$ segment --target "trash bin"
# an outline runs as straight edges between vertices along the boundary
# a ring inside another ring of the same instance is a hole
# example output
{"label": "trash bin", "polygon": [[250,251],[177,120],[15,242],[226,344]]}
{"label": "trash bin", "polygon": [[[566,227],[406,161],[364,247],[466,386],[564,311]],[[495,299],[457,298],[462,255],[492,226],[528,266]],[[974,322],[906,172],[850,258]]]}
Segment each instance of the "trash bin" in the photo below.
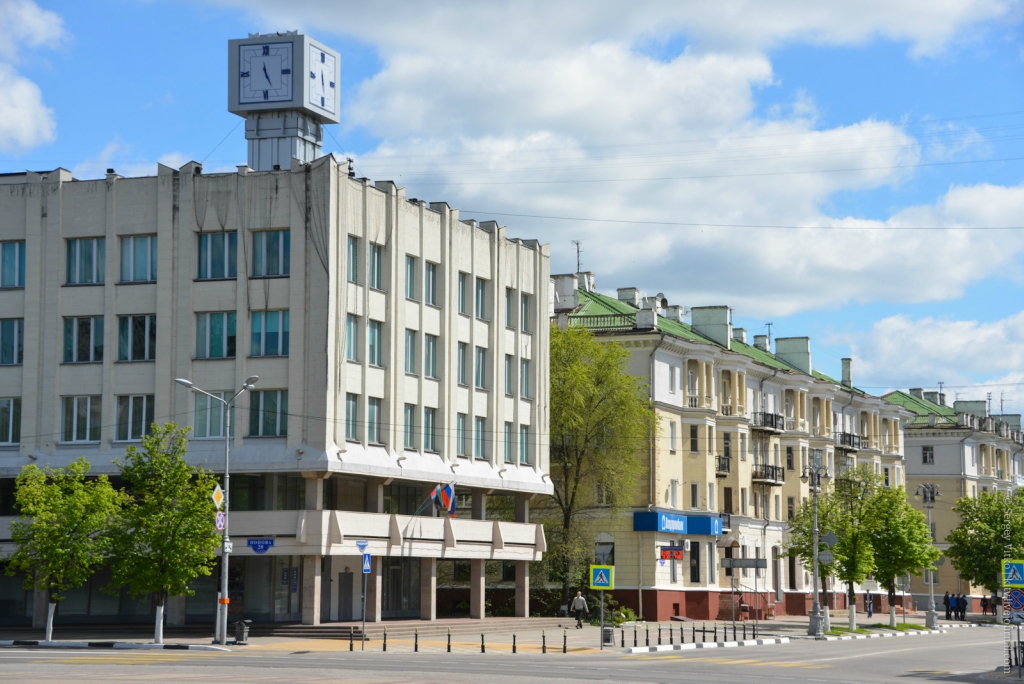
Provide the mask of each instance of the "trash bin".
{"label": "trash bin", "polygon": [[247,644],[251,620],[241,620],[234,623],[236,639],[236,644]]}
{"label": "trash bin", "polygon": [[603,643],[606,645],[615,645],[614,632],[613,627],[609,626],[605,626],[603,630]]}

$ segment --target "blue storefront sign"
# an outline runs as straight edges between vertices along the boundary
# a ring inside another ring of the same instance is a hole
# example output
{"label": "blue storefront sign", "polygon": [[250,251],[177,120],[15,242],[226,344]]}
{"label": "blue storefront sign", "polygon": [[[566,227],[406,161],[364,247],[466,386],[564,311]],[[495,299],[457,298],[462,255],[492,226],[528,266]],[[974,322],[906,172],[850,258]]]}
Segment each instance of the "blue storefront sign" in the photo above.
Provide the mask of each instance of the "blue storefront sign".
{"label": "blue storefront sign", "polygon": [[272,537],[268,539],[249,539],[247,543],[248,545],[255,553],[260,554],[266,553],[268,549],[274,546],[275,541]]}
{"label": "blue storefront sign", "polygon": [[720,516],[698,515],[684,515],[677,513],[656,510],[634,512],[634,531],[654,531],[675,534],[683,534],[717,536],[722,536],[722,522]]}

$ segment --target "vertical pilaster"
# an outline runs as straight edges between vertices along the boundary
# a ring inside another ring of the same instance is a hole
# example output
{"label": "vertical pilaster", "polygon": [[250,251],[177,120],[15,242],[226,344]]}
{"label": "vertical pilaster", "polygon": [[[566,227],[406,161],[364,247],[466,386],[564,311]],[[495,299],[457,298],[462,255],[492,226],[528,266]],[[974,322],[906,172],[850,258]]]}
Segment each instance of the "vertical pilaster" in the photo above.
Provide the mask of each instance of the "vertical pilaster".
{"label": "vertical pilaster", "polygon": [[474,559],[470,561],[470,617],[473,619],[483,619],[485,611],[485,559]]}
{"label": "vertical pilaster", "polygon": [[516,561],[515,579],[515,617],[529,617],[529,561]]}
{"label": "vertical pilaster", "polygon": [[420,618],[423,620],[436,620],[436,596],[437,574],[437,562],[436,558],[421,558],[420,585]]}
{"label": "vertical pilaster", "polygon": [[321,593],[321,555],[303,555],[302,560],[302,625],[320,625]]}
{"label": "vertical pilaster", "polygon": [[472,518],[478,520],[486,520],[486,508],[487,494],[485,490],[475,489],[472,492]]}
{"label": "vertical pilaster", "polygon": [[382,618],[381,613],[382,601],[382,557],[374,555],[371,559],[371,572],[367,575],[366,582],[366,614],[365,618],[366,622],[380,622]]}

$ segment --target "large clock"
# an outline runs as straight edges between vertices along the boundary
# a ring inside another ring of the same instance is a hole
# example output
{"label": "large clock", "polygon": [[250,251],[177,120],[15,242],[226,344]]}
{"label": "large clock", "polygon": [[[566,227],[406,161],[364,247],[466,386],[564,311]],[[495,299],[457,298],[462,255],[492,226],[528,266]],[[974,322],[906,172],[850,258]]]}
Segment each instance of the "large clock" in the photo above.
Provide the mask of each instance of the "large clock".
{"label": "large clock", "polygon": [[309,104],[333,114],[336,113],[337,91],[337,62],[336,57],[315,45],[310,44],[308,50]]}
{"label": "large clock", "polygon": [[293,46],[292,42],[239,45],[238,100],[240,104],[254,104],[262,102],[286,102],[292,100],[292,85],[293,63],[292,54]]}

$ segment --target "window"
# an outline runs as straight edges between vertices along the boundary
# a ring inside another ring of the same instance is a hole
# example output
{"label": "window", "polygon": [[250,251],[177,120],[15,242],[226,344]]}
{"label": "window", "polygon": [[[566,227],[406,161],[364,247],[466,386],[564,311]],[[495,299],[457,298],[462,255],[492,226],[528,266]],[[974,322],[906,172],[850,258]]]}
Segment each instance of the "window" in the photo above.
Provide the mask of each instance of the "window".
{"label": "window", "polygon": [[[77,363],[98,362],[103,360],[103,353],[104,321],[103,317],[64,318],[64,350],[63,357],[64,363]],[[2,339],[2,327],[0,327],[0,339]],[[0,340],[0,346],[6,347]],[[0,359],[4,353],[0,351]]]}
{"label": "window", "polygon": [[405,294],[408,299],[416,299],[416,257],[407,255],[405,262]]}
{"label": "window", "polygon": [[432,305],[437,305],[437,264],[426,262],[425,275],[424,298],[426,303]]}
{"label": "window", "polygon": [[674,421],[669,423],[669,449],[673,454],[676,450],[676,424]]}
{"label": "window", "polygon": [[289,336],[290,320],[289,309],[277,311],[251,311],[252,321],[252,357],[275,356],[287,356],[289,352]]}
{"label": "window", "polygon": [[807,447],[801,447],[801,469],[807,466]]}
{"label": "window", "polygon": [[781,520],[780,505],[780,496],[775,494],[774,501],[774,512],[776,520]]}
{"label": "window", "polygon": [[[724,558],[733,559],[733,547],[725,547],[724,550]],[[733,570],[730,566],[725,569],[725,576],[729,577],[733,577]]]}
{"label": "window", "polygon": [[118,316],[118,361],[150,361],[155,359],[156,327],[156,315],[150,315]]}
{"label": "window", "polygon": [[355,283],[359,281],[358,277],[359,271],[359,238],[349,235],[347,242],[347,278],[349,282]]}
{"label": "window", "polygon": [[504,422],[504,463],[513,463],[513,446],[512,442],[513,438],[513,424],[510,422]]}
{"label": "window", "polygon": [[346,393],[346,403],[345,436],[347,440],[351,440],[358,441],[359,437],[358,426],[358,395],[350,393]]}
{"label": "window", "polygon": [[20,442],[21,398],[0,398],[0,443],[7,444],[16,444]]}
{"label": "window", "polygon": [[774,444],[773,455],[774,453],[773,465],[778,466],[780,465],[780,459],[779,444]]}
{"label": "window", "polygon": [[733,487],[725,487],[723,490],[723,512],[729,514],[733,513]]}
{"label": "window", "polygon": [[792,446],[786,446],[786,466],[787,470],[794,470],[794,454]]}
{"label": "window", "polygon": [[198,268],[197,279],[214,279],[237,278],[237,232],[220,232],[218,233],[199,233],[198,238],[199,247]]}
{"label": "window", "polygon": [[505,355],[505,393],[508,395],[512,395],[514,390],[513,377],[513,359],[512,355]]}
{"label": "window", "polygon": [[457,414],[456,437],[456,453],[458,456],[467,457],[467,427],[468,415],[461,413]]}
{"label": "window", "polygon": [[423,450],[437,453],[436,436],[436,414],[437,410],[434,408],[424,408],[423,439]]}
{"label": "window", "polygon": [[481,347],[476,347],[475,362],[475,385],[477,388],[484,389],[486,388],[486,349]]}
{"label": "window", "polygon": [[224,312],[222,313],[205,313],[197,314],[196,343],[196,358],[234,358],[236,354],[236,312]]}
{"label": "window", "polygon": [[416,331],[407,329],[405,337],[405,373],[416,373]]}
{"label": "window", "polygon": [[746,460],[746,434],[741,432],[739,436],[740,442],[739,450],[740,460]]}
{"label": "window", "polygon": [[369,287],[379,290],[383,290],[383,246],[370,243],[369,268]]}
{"label": "window", "polygon": [[274,230],[253,232],[253,250],[252,277],[264,277],[285,276],[290,274],[290,230]]}
{"label": "window", "polygon": [[461,272],[458,275],[458,290],[457,294],[458,298],[458,312],[462,314],[468,314],[467,289],[468,274]]}
{"label": "window", "polygon": [[358,345],[359,317],[352,314],[348,314],[346,320],[346,360],[351,361],[358,361]]}
{"label": "window", "polygon": [[[194,393],[194,407],[193,438],[222,438],[224,434],[224,404],[199,393]],[[230,435],[235,436],[235,406],[232,401],[228,414],[230,422]],[[213,392],[213,394],[227,401],[231,399],[233,393],[227,392]]]}
{"label": "window", "polygon": [[415,426],[416,406],[413,404],[405,404],[404,411],[404,447],[407,449],[416,449],[416,430]]}
{"label": "window", "polygon": [[530,323],[530,295],[522,294],[521,297],[520,313],[521,327],[523,332],[530,332],[531,328]]}
{"label": "window", "polygon": [[382,331],[382,322],[370,320],[368,327],[368,352],[369,356],[368,363],[371,365],[381,367],[383,366]]}
{"label": "window", "polygon": [[521,359],[520,380],[520,396],[523,398],[530,398],[530,361],[525,359]]}
{"label": "window", "polygon": [[433,378],[438,378],[437,367],[437,336],[426,334],[424,341],[424,373],[426,377]]}
{"label": "window", "polygon": [[519,444],[520,463],[527,465],[531,463],[530,452],[529,425],[520,425]]}
{"label": "window", "polygon": [[787,520],[792,520],[795,514],[795,497],[787,497]]}
{"label": "window", "polygon": [[252,391],[251,396],[249,433],[250,437],[287,436],[288,390],[265,390],[263,391]]}
{"label": "window", "polygon": [[[71,284],[86,284],[103,283],[105,279],[105,238],[90,238],[86,239],[73,239],[67,240],[66,248],[66,283]],[[24,277],[24,269],[20,273],[23,285]],[[23,249],[22,251],[22,263],[24,262]]]}
{"label": "window", "polygon": [[377,398],[369,398],[368,402],[367,419],[367,428],[368,430],[367,439],[369,443],[383,444],[383,435],[381,431],[381,399]]}
{"label": "window", "polygon": [[25,241],[10,241],[8,242],[0,242],[0,287],[6,288],[11,287],[25,287]]}
{"label": "window", "polygon": [[934,446],[922,446],[922,463],[930,465],[934,464]]}
{"label": "window", "polygon": [[467,385],[466,368],[468,349],[468,345],[465,343],[459,342],[457,346],[457,383],[460,385]]}
{"label": "window", "polygon": [[690,505],[691,509],[700,509],[700,500],[699,502],[700,490],[699,483],[693,481],[690,486]]}
{"label": "window", "polygon": [[677,377],[677,368],[673,367],[669,367],[669,391],[672,395],[676,393]]}
{"label": "window", "polygon": [[691,583],[700,583],[700,569],[700,542],[691,542],[690,559],[690,579]]}
{"label": "window", "polygon": [[747,515],[748,510],[747,499],[747,488],[741,488],[740,493],[740,506],[742,515]]}
{"label": "window", "polygon": [[154,417],[154,395],[138,395],[134,396],[117,396],[116,430],[116,441],[138,441],[145,435],[151,434]]}
{"label": "window", "polygon": [[709,454],[713,453],[715,444],[715,426],[707,426],[707,450]]}
{"label": "window", "polygon": [[509,328],[514,328],[513,299],[514,292],[513,288],[506,288],[505,293],[505,325]]}
{"label": "window", "polygon": [[723,456],[726,458],[731,458],[731,433],[725,432],[722,437],[723,437]]}
{"label": "window", "polygon": [[486,459],[487,455],[486,442],[487,442],[486,425],[486,417],[475,417],[474,444],[474,454],[477,459]]}
{"label": "window", "polygon": [[699,433],[698,426],[694,425],[690,425],[690,453],[699,453]]}
{"label": "window", "polygon": [[24,319],[6,319],[0,321],[0,365],[15,365],[23,363],[24,341]]}
{"label": "window", "polygon": [[480,319],[486,319],[486,280],[479,278],[476,279],[475,300],[475,305],[476,317]]}
{"label": "window", "polygon": [[885,488],[890,488],[891,484],[890,483],[890,468],[886,466],[883,470],[883,483]]}
{"label": "window", "polygon": [[708,493],[707,504],[708,510],[715,511],[715,489],[716,485],[713,483],[708,483]]}
{"label": "window", "polygon": [[121,282],[152,282],[156,280],[157,270],[157,237],[153,235],[141,236],[121,237]]}
{"label": "window", "polygon": [[62,397],[62,418],[61,441],[66,442],[96,442],[100,441],[101,411],[101,398],[97,396]]}

